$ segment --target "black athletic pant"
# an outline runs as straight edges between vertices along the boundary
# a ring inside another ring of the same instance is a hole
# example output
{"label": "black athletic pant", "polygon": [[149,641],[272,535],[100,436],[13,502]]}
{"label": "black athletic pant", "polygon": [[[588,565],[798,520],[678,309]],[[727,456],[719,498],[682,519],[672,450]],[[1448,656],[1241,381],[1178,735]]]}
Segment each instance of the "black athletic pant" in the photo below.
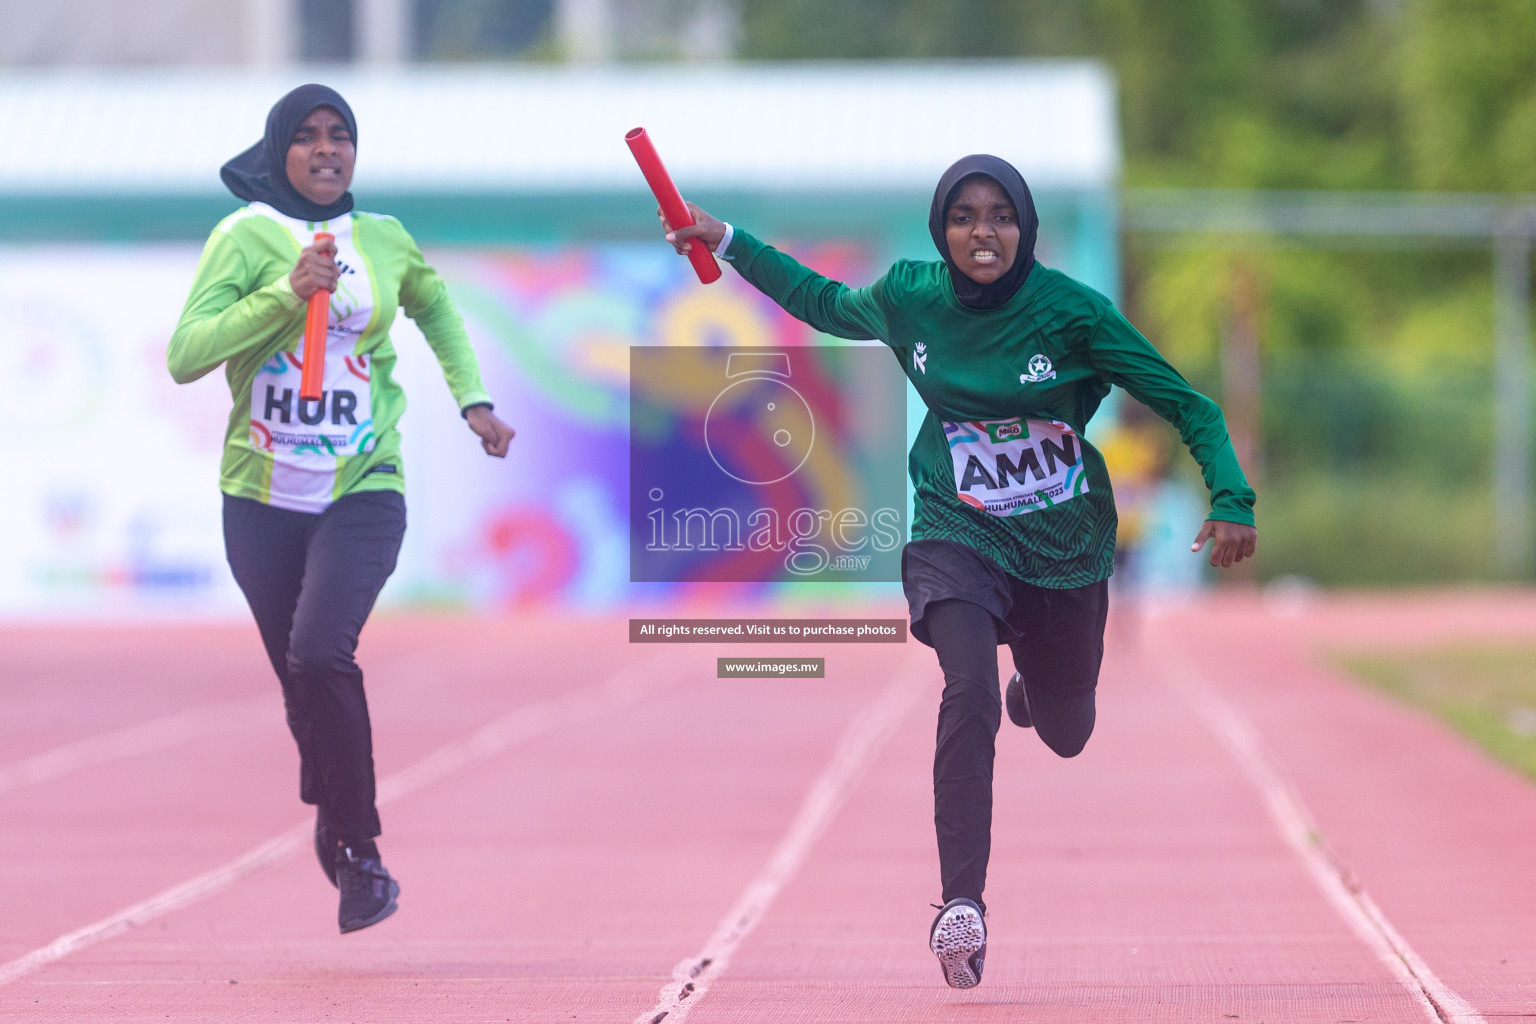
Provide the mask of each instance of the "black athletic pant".
{"label": "black athletic pant", "polygon": [[353,659],[359,634],[382,587],[394,569],[406,524],[404,496],[390,490],[347,494],[318,515],[297,512],[225,495],[223,517],[227,559],[254,615],[263,642],[282,687],[288,723],[300,752],[300,798],[317,806],[332,837],[346,843],[362,843],[379,835],[370,723],[361,670]]}
{"label": "black athletic pant", "polygon": [[[950,599],[929,603],[922,618],[946,679],[939,710],[934,770],[935,819],[944,901],[967,896],[982,905],[990,848],[995,737],[1003,714],[997,662],[998,624],[991,612],[969,601]],[[1051,590],[1015,581],[1008,623],[1023,634],[1008,644],[1023,681],[1034,728],[1046,745],[1063,758],[1077,755],[1087,743],[1095,723],[1095,690],[1102,658],[1107,606],[1107,581],[1068,590]]]}

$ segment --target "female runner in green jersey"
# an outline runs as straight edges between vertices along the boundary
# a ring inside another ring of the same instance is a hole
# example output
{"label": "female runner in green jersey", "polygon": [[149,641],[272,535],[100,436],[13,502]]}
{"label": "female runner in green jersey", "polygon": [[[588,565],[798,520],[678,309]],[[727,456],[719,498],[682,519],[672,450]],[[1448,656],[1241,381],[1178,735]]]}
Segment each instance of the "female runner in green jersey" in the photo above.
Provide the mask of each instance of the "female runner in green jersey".
{"label": "female runner in green jersey", "polygon": [[[444,284],[397,220],[354,211],[350,191],[357,144],[357,122],[343,97],[323,85],[304,85],[288,93],[270,110],[264,138],[223,166],[225,186],[249,204],[222,220],[207,243],[167,357],[171,375],[184,384],[223,365],[233,399],[220,473],[226,553],[283,690],[287,719],[300,753],[300,799],[316,806],[315,848],[323,870],[340,891],[338,922],[343,933],[374,925],[395,911],[399,885],[384,868],[375,841],[379,830],[368,706],[354,654],[360,631],[395,564],[406,524],[398,421],[406,398],[392,376],[396,357],[388,333],[399,307],[415,320],[436,354],[454,398],[487,454],[504,458],[514,431],[493,414],[468,337]],[[320,289],[330,293],[322,396],[317,402],[300,396],[306,301]]]}
{"label": "female runner in green jersey", "polygon": [[[1255,553],[1254,494],[1238,464],[1219,407],[1193,389],[1101,294],[1034,259],[1038,220],[1030,192],[1016,169],[998,157],[979,155],[958,160],[941,178],[931,203],[929,227],[941,261],[900,261],[870,287],[854,289],[816,274],[781,252],[692,206],[696,224],[666,234],[680,253],[697,237],[785,310],[821,332],[850,339],[879,339],[892,348],[928,410],[908,460],[916,497],[911,541],[903,551],[903,578],[915,638],[935,649],[944,676],[934,768],[935,818],[944,902],[930,930],[930,945],[950,986],[965,988],[980,983],[986,948],[984,887],[990,848],[994,743],[1003,708],[1064,758],[1080,753],[1092,732],[1116,530],[1115,505],[1103,459],[1081,434],[1112,385],[1118,385],[1174,425],[1204,473],[1212,508],[1191,549],[1212,543],[1211,565],[1227,567]],[[995,647],[1009,644],[1017,671],[1000,700]]]}

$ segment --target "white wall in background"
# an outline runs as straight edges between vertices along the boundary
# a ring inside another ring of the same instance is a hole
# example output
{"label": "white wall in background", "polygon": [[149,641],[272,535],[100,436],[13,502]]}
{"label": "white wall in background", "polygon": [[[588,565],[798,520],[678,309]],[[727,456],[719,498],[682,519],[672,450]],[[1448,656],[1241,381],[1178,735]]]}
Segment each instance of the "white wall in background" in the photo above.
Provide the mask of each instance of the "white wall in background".
{"label": "white wall in background", "polygon": [[240,65],[275,66],[290,63],[297,52],[296,38],[297,0],[48,0],[0,0],[0,65],[24,66],[108,67],[130,65]]}
{"label": "white wall in background", "polygon": [[[637,124],[647,127],[681,188],[914,190],[926,195],[947,165],[968,152],[992,152],[1012,161],[1035,188],[1104,189],[1117,184],[1120,160],[1113,81],[1106,69],[1092,61],[1000,61],[935,63],[532,66],[349,70],[298,67],[284,72],[174,70],[113,73],[50,72],[0,73],[0,138],[28,140],[25,146],[0,146],[0,192],[218,194],[220,164],[259,138],[271,103],[296,84],[317,78],[341,90],[359,119],[359,156],[355,191],[574,191],[644,189],[622,135]],[[976,81],[986,80],[991,117],[955,120],[953,111],[973,106]]]}

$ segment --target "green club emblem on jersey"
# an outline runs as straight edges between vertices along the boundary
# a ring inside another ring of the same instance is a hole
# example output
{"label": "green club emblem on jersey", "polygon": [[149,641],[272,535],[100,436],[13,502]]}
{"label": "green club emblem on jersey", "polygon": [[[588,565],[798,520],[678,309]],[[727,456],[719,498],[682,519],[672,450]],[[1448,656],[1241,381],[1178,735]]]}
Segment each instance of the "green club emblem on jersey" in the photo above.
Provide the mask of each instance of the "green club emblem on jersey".
{"label": "green club emblem on jersey", "polygon": [[1038,383],[1055,378],[1056,373],[1049,358],[1043,354],[1037,353],[1028,360],[1028,372],[1020,375],[1019,379],[1020,383]]}

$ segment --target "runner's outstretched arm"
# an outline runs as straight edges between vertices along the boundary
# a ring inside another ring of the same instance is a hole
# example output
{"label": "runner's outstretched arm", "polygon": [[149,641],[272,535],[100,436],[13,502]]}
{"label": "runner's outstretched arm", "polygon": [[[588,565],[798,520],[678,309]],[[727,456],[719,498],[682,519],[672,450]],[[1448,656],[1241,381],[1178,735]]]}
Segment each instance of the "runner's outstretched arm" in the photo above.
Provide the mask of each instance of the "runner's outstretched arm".
{"label": "runner's outstretched arm", "polygon": [[1254,515],[1255,492],[1249,485],[1234,451],[1221,409],[1215,402],[1192,388],[1144,336],[1108,303],[1090,340],[1090,352],[1098,373],[1106,382],[1120,386],[1178,429],[1184,443],[1200,466],[1211,497],[1212,509],[1190,549],[1198,553],[1211,541],[1210,564],[1215,567],[1229,567],[1255,553],[1257,540]]}
{"label": "runner's outstretched arm", "polygon": [[[725,257],[745,280],[779,304],[789,314],[825,334],[855,340],[887,339],[887,315],[880,297],[881,282],[867,288],[854,289],[812,271],[785,254],[734,227]],[[682,254],[691,238],[699,238],[715,252],[725,238],[728,226],[691,203],[687,204],[696,224],[674,231],[658,209],[667,239]]]}

